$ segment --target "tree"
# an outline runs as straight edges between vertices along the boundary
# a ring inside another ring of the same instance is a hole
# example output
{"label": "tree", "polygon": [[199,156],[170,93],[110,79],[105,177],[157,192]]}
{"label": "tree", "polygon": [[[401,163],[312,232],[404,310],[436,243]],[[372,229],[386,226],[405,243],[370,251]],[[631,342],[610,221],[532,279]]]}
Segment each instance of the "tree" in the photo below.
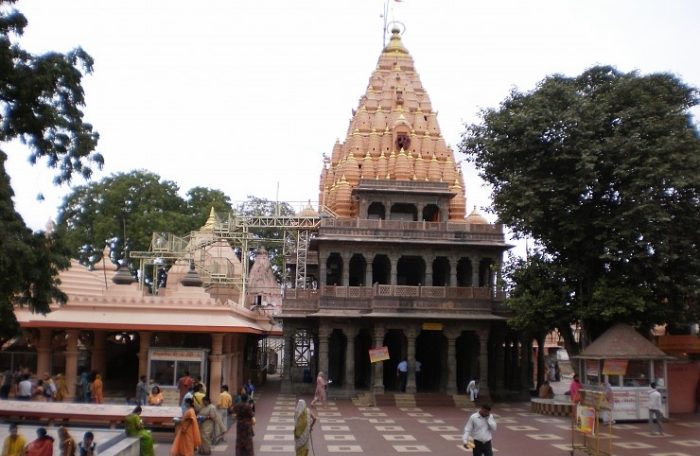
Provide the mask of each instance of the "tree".
{"label": "tree", "polygon": [[193,225],[190,229],[193,230],[202,226],[206,221],[209,215],[211,208],[214,208],[217,214],[227,214],[232,211],[232,207],[230,197],[225,194],[220,190],[216,190],[198,186],[187,191],[187,209],[192,219]]}
{"label": "tree", "polygon": [[688,110],[698,104],[698,92],[670,74],[622,73],[609,66],[597,66],[574,78],[557,75],[547,77],[531,93],[512,92],[498,108],[482,111],[482,123],[468,126],[460,147],[492,187],[493,206],[501,221],[511,227],[518,236],[532,237],[542,245],[546,254],[557,264],[568,288],[567,300],[590,337],[596,337],[614,322],[623,321],[645,329],[656,323],[676,323],[684,326],[698,319],[698,295],[700,291],[700,247],[697,227],[700,223],[700,137]]}
{"label": "tree", "polygon": [[[49,167],[57,169],[55,184],[68,183],[75,173],[89,179],[92,173],[92,166],[102,167],[103,157],[95,151],[99,137],[91,125],[83,120],[84,95],[81,83],[83,75],[92,71],[92,58],[79,47],[65,54],[54,52],[37,55],[27,52],[12,40],[22,35],[27,23],[25,16],[12,7],[14,0],[0,0],[0,146],[19,138],[28,147],[32,164],[45,158]],[[8,337],[17,333],[18,327],[13,311],[13,304],[26,305],[35,312],[47,313],[52,300],[65,301],[65,296],[59,291],[56,276],[59,270],[67,266],[66,251],[56,236],[32,232],[14,208],[13,193],[9,177],[5,171],[6,153],[0,149],[0,337]]]}
{"label": "tree", "polygon": [[111,258],[115,263],[125,257],[127,251],[144,251],[149,249],[153,232],[166,232],[183,235],[202,226],[212,206],[224,212],[230,210],[230,198],[220,191],[197,186],[187,192],[188,200],[183,199],[178,193],[179,187],[175,182],[161,179],[159,175],[145,170],[136,170],[128,173],[116,173],[99,181],[77,187],[67,196],[59,209],[58,229],[64,236],[71,251],[85,265],[91,265],[100,258],[106,242],[110,244]]}
{"label": "tree", "polygon": [[[284,230],[280,228],[271,227],[273,228],[255,228],[250,230],[251,237],[256,240],[254,248],[260,247],[264,247],[268,252],[273,271],[279,282],[281,282],[284,269],[283,244]],[[264,198],[256,197],[252,195],[248,195],[247,200],[239,204],[236,208],[236,214],[250,217],[257,216],[293,216],[295,213],[292,207],[286,202],[277,202]],[[249,257],[252,261],[254,257],[254,252],[249,252]]]}

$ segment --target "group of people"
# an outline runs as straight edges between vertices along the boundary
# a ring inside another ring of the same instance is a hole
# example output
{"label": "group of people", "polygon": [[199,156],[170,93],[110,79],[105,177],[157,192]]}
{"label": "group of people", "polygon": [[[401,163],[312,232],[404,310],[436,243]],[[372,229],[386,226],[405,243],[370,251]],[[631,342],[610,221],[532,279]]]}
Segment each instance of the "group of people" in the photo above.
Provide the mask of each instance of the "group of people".
{"label": "group of people", "polygon": [[[406,390],[408,378],[408,372],[409,366],[407,358],[403,358],[398,364],[397,367],[396,372],[399,379],[399,388],[402,393],[407,391]],[[415,377],[416,387],[420,387],[422,382],[422,363],[418,360],[414,360]]]}
{"label": "group of people", "polygon": [[[37,438],[27,444],[27,439],[19,433],[19,429],[16,423],[9,424],[9,434],[5,439],[3,443],[1,456],[53,456],[54,445],[55,439],[49,435],[45,428],[39,427],[36,431]],[[91,431],[85,432],[82,441],[77,444],[75,440],[70,434],[67,428],[62,426],[58,428],[59,447],[61,456],[95,456],[96,450],[96,444],[94,440],[94,435]]]}
{"label": "group of people", "polygon": [[18,400],[51,402],[54,401],[63,401],[68,395],[68,388],[64,377],[61,373],[53,377],[47,373],[40,377],[31,373],[28,368],[23,368],[14,373],[8,370],[1,374],[0,383],[0,399],[9,399],[11,396]]}

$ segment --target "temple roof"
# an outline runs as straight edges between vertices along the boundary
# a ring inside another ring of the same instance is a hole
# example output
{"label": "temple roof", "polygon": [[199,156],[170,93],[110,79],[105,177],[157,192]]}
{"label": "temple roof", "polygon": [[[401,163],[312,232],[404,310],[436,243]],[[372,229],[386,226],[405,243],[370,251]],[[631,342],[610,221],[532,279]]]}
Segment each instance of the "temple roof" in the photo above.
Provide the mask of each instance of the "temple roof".
{"label": "temple roof", "polygon": [[398,29],[394,29],[389,43],[382,51],[365,93],[359,100],[358,108],[354,111],[344,142],[337,141],[330,157],[324,157],[324,166],[321,174],[319,202],[341,217],[355,217],[358,211],[357,202],[352,199],[351,194],[361,181],[376,180],[434,182],[445,182],[454,196],[450,205],[449,220],[454,221],[464,221],[465,209],[464,180],[453,154],[441,134],[437,119],[437,115],[414,67],[413,59],[404,46]]}
{"label": "temple roof", "polygon": [[632,327],[623,323],[619,323],[609,329],[599,337],[578,355],[574,358],[593,359],[660,359],[669,358],[666,354],[650,341],[644,337]]}

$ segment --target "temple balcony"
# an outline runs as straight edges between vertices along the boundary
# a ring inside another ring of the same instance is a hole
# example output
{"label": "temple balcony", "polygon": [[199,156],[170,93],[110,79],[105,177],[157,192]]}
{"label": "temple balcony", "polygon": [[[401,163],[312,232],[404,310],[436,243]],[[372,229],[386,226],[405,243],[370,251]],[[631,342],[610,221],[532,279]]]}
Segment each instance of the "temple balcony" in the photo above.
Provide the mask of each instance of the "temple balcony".
{"label": "temple balcony", "polygon": [[496,308],[501,308],[505,297],[504,293],[487,287],[449,287],[382,285],[378,284],[372,287],[327,286],[320,289],[286,289],[283,302],[283,313],[287,314],[291,313],[308,314],[324,310],[353,310],[361,313],[378,312],[426,312],[437,313],[490,312]]}

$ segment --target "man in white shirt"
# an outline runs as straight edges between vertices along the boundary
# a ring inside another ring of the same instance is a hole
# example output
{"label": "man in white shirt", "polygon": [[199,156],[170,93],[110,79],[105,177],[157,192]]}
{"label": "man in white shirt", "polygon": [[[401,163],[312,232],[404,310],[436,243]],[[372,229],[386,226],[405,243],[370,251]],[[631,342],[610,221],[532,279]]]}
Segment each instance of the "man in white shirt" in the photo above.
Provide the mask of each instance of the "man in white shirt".
{"label": "man in white shirt", "polygon": [[399,376],[400,382],[400,390],[402,393],[406,391],[407,378],[408,370],[408,363],[405,357],[397,366],[397,376]]}
{"label": "man in white shirt", "polygon": [[493,433],[496,431],[497,425],[491,413],[491,405],[485,404],[480,407],[479,411],[470,416],[465,426],[462,440],[465,447],[469,449],[469,439],[472,438],[474,443],[473,452],[473,456],[493,456],[492,444],[491,443]]}
{"label": "man in white shirt", "polygon": [[652,382],[650,385],[652,389],[649,394],[649,400],[648,404],[649,414],[649,425],[651,434],[655,434],[654,427],[655,423],[659,435],[663,435],[663,430],[661,425],[661,421],[663,418],[661,397],[661,393],[656,388],[656,383]]}
{"label": "man in white shirt", "polygon": [[29,374],[24,374],[21,381],[19,382],[18,387],[16,398],[19,400],[30,400],[32,395],[33,385],[31,381],[31,378]]}

